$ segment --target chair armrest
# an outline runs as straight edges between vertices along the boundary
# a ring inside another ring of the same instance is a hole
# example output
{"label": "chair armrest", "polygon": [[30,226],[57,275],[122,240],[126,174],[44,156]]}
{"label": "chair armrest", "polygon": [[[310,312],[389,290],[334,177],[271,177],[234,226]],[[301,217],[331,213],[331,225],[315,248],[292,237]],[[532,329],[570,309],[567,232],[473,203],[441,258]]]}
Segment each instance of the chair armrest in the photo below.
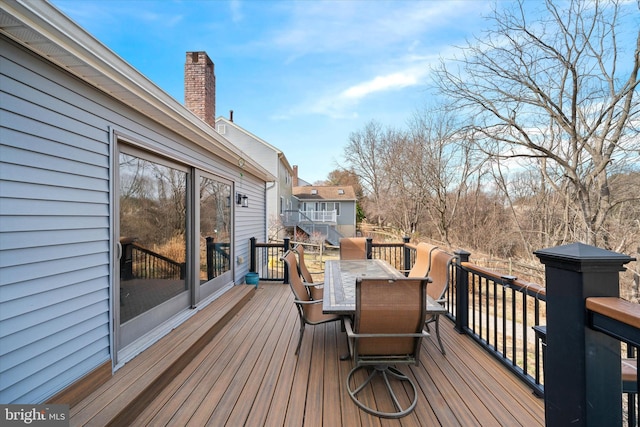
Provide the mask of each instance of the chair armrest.
{"label": "chair armrest", "polygon": [[343,318],[343,322],[345,329],[345,330],[348,336],[350,336],[354,335],[354,332],[352,326],[352,322],[350,317],[345,317]]}
{"label": "chair armrest", "polygon": [[424,337],[422,338],[429,337],[431,334],[424,330],[420,333],[400,334],[374,333],[360,334],[352,333],[350,336],[348,333],[348,337],[353,338],[406,338],[413,337],[417,338]]}
{"label": "chair armrest", "polygon": [[309,304],[313,304],[322,303],[324,299],[312,300],[307,301],[297,300],[298,299],[294,300],[294,303],[298,304],[302,304],[306,305]]}
{"label": "chair armrest", "polygon": [[429,337],[430,335],[427,331],[423,329],[422,333],[398,334],[369,333],[363,334],[358,334],[354,332],[351,323],[351,319],[347,318],[344,318],[344,324],[347,335],[350,338],[392,338],[425,337]]}
{"label": "chair armrest", "polygon": [[303,282],[303,285],[307,287],[323,287],[324,285],[324,283],[322,282],[315,283],[311,283]]}

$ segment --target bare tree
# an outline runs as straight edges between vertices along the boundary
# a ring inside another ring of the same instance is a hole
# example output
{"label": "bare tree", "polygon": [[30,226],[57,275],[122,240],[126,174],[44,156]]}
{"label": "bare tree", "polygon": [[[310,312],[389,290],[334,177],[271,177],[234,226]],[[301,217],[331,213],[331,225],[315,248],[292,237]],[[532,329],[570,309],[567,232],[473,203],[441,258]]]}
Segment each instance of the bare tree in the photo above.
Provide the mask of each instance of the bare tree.
{"label": "bare tree", "polygon": [[450,62],[442,62],[434,74],[440,90],[474,121],[469,127],[479,137],[479,146],[487,155],[499,158],[521,159],[518,164],[511,163],[512,167],[525,168],[540,167],[544,182],[559,194],[566,194],[566,227],[568,239],[609,246],[605,225],[613,207],[622,201],[611,196],[610,179],[616,164],[625,164],[631,158],[638,159],[639,134],[634,124],[640,114],[637,91],[640,62],[640,28],[626,12],[638,7],[629,2],[573,0],[556,4],[551,0],[545,1],[544,16],[531,22],[525,8],[533,5],[521,0],[515,9],[495,10],[490,18],[494,25],[491,30],[462,49],[460,58]]}
{"label": "bare tree", "polygon": [[384,179],[382,162],[380,158],[383,142],[383,129],[381,124],[375,121],[369,121],[363,130],[351,133],[349,138],[349,142],[344,150],[345,159],[348,166],[347,169],[351,170],[359,177],[364,193],[368,196],[371,201],[371,205],[367,210],[368,214],[377,218],[383,218],[385,200],[382,196]]}
{"label": "bare tree", "polygon": [[354,190],[357,199],[360,200],[363,196],[363,190],[358,176],[353,170],[343,169],[335,169],[329,173],[324,185],[337,186],[343,185],[347,185],[351,186]]}
{"label": "bare tree", "polygon": [[457,120],[458,114],[442,105],[415,113],[409,124],[409,142],[406,146],[410,147],[406,165],[407,179],[411,180],[415,193],[415,197],[419,204],[416,214],[429,218],[439,234],[438,238],[451,246],[452,242],[450,234],[455,222],[460,200],[465,193],[469,178],[482,164],[483,160],[474,157],[469,136],[460,131],[460,125]]}

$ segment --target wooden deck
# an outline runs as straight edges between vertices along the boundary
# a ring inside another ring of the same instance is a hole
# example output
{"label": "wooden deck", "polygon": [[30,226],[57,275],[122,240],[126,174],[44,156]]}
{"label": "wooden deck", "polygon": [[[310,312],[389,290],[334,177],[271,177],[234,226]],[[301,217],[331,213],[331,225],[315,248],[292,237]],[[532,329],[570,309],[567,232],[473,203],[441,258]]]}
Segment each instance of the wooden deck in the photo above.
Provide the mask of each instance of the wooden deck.
{"label": "wooden deck", "polygon": [[[362,426],[380,426],[384,425],[423,426],[529,426],[544,425],[544,401],[534,396],[531,390],[507,371],[468,337],[456,333],[451,322],[442,319],[441,332],[447,353],[444,357],[430,338],[424,340],[419,366],[399,368],[414,378],[419,388],[418,405],[413,413],[399,420],[383,420],[360,411],[346,394],[345,379],[353,364],[352,360],[340,361],[339,356],[347,352],[346,340],[338,322],[307,328],[299,356],[293,355],[298,338],[298,320],[289,286],[262,282],[254,296],[193,358],[181,371],[171,376],[146,404],[136,411],[132,425],[169,426]],[[104,419],[90,417],[84,409],[93,401],[102,401],[99,391],[71,410],[71,425],[105,425]],[[376,394],[380,406],[388,403],[384,397]],[[207,308],[201,314],[215,316],[214,310],[207,314]],[[129,392],[123,387],[121,394]]]}

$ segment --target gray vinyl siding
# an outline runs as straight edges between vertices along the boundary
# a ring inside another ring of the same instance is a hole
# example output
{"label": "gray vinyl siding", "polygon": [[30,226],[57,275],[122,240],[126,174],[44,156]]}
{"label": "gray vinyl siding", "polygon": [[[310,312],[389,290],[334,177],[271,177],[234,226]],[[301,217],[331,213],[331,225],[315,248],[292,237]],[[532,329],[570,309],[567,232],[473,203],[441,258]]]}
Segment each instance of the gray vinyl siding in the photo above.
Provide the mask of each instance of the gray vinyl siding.
{"label": "gray vinyl siding", "polygon": [[[256,237],[259,242],[264,242],[266,238],[265,231],[266,230],[265,215],[266,215],[264,201],[265,196],[264,191],[264,183],[257,182],[253,182],[249,179],[244,179],[241,183],[237,183],[237,190],[243,194],[247,194],[249,198],[249,208],[243,208],[236,205],[235,226],[236,257],[235,272],[235,280],[238,284],[243,281],[246,274],[249,270],[250,264],[250,237]],[[238,264],[238,257],[242,258],[243,262]]]}
{"label": "gray vinyl siding", "polygon": [[351,201],[340,200],[340,214],[337,218],[337,225],[340,226],[349,225],[353,226],[355,223],[355,210],[356,206],[355,202]]}
{"label": "gray vinyl siding", "polygon": [[[109,157],[108,134],[86,119],[88,113],[61,100],[78,98],[64,87],[31,70],[41,63],[0,38],[2,53],[0,65],[0,375],[0,402],[40,402],[110,358],[109,315],[109,256]],[[20,64],[20,56],[28,64]]]}
{"label": "gray vinyl siding", "polygon": [[256,236],[260,241],[265,239],[264,183],[252,176],[242,176],[238,168],[225,162],[173,132],[0,36],[0,379],[0,403],[41,403],[105,362],[111,360],[111,305],[113,264],[111,185],[110,129],[150,151],[161,154],[188,166],[197,168],[236,182],[249,197],[250,208],[236,208],[235,254],[244,256],[245,264],[235,264],[235,281],[241,281],[248,270],[249,237]]}

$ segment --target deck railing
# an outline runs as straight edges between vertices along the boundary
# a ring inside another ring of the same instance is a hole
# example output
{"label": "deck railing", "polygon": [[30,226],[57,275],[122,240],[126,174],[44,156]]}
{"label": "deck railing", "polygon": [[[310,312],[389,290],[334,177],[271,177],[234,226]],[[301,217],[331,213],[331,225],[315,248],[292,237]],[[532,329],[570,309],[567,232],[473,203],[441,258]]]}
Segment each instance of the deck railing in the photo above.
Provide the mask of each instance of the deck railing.
{"label": "deck railing", "polygon": [[284,268],[284,264],[280,259],[287,250],[291,248],[290,238],[285,238],[283,242],[269,243],[259,243],[255,237],[250,238],[250,267],[248,271],[258,273],[260,280],[269,281],[281,281],[288,282],[287,270]]}
{"label": "deck railing", "polygon": [[231,258],[230,253],[231,247],[230,243],[216,243],[213,237],[206,237],[206,257],[207,279],[210,280],[230,270]]}
{"label": "deck railing", "polygon": [[538,396],[544,396],[542,352],[541,341],[537,338],[534,328],[546,324],[546,293],[544,287],[537,284],[524,282],[513,276],[503,275],[463,260],[468,259],[468,253],[458,253],[454,283],[453,294],[457,294],[457,290],[462,287],[467,289],[459,289],[468,296],[458,307],[467,306],[466,316],[461,316],[459,312],[454,318],[457,330],[469,335],[531,387]]}
{"label": "deck railing", "polygon": [[184,279],[186,272],[186,264],[173,260],[130,241],[121,241],[122,249],[122,255],[120,261],[121,280],[142,279]]}
{"label": "deck railing", "polygon": [[309,223],[324,222],[337,223],[337,210],[326,211],[308,210],[309,211],[289,210],[283,211],[283,220],[284,224],[295,224],[309,222]]}

